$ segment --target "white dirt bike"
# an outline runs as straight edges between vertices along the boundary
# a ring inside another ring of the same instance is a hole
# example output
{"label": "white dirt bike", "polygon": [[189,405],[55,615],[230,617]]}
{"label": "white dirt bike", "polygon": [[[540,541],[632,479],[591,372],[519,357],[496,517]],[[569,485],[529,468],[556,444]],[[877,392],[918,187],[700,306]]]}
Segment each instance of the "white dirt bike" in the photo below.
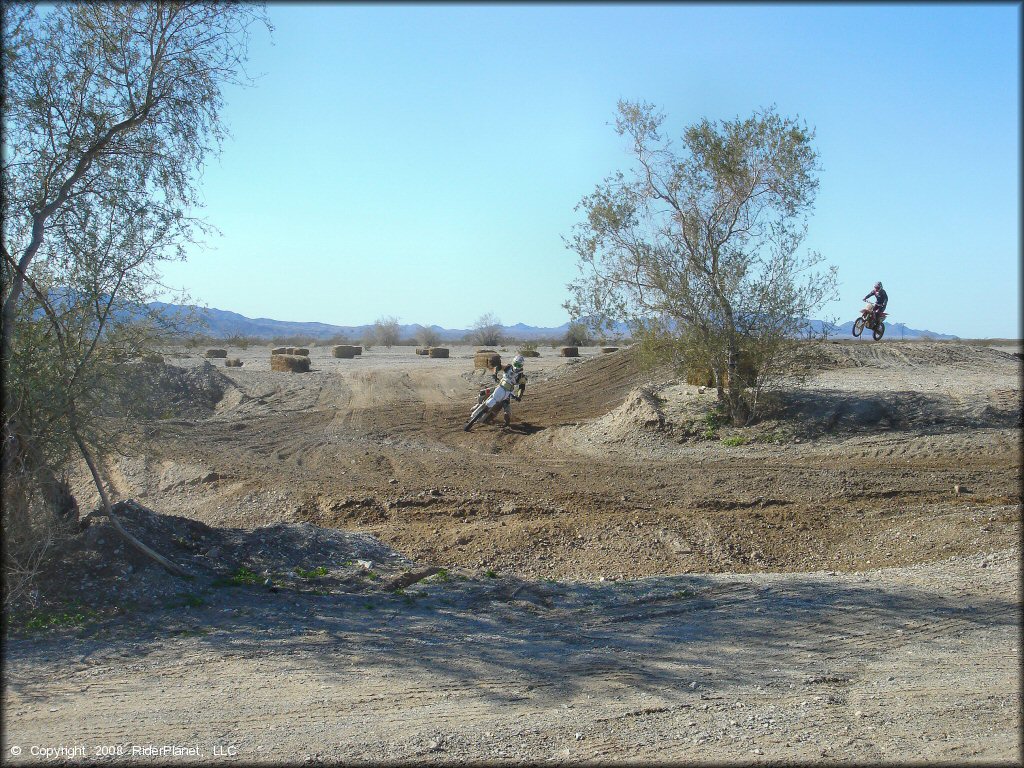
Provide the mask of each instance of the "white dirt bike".
{"label": "white dirt bike", "polygon": [[[478,403],[471,412],[468,420],[462,428],[468,432],[477,421],[483,419],[483,423],[490,424],[497,416],[499,411],[503,409],[508,400],[513,399],[518,402],[521,398],[500,385],[493,387],[486,387],[481,389],[478,398]],[[509,421],[506,416],[506,427]]]}

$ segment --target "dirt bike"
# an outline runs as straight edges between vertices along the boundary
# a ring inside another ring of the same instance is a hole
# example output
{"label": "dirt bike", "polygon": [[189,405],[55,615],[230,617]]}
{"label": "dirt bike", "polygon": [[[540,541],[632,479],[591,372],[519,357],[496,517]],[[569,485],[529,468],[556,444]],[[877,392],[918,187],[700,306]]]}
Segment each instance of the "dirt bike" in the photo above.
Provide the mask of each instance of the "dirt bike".
{"label": "dirt bike", "polygon": [[[469,431],[475,422],[482,419],[484,424],[490,424],[503,408],[506,401],[512,398],[518,402],[521,398],[499,387],[485,387],[480,390],[478,398],[478,403],[471,412],[468,420],[463,427],[464,431]],[[504,392],[504,397],[497,391]]]}
{"label": "dirt bike", "polygon": [[865,328],[873,331],[873,340],[881,340],[885,331],[885,327],[884,320],[887,316],[887,312],[875,313],[875,305],[869,302],[865,306],[861,311],[861,316],[854,321],[852,332],[853,337],[860,337]]}

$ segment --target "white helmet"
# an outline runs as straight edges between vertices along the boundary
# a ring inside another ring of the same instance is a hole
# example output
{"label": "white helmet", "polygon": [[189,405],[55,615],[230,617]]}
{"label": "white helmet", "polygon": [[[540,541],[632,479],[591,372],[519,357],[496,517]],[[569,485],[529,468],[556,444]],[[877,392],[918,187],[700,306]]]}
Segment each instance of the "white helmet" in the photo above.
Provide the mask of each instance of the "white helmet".
{"label": "white helmet", "polygon": [[512,365],[514,369],[519,370],[523,368],[525,358],[522,354],[518,354],[513,358]]}

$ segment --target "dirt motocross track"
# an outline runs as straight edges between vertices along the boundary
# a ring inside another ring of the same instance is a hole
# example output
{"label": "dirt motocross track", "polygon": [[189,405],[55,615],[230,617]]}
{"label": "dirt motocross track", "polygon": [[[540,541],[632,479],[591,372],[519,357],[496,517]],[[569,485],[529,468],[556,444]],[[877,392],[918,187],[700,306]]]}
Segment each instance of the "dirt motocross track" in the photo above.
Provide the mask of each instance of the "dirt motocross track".
{"label": "dirt motocross track", "polygon": [[[128,363],[125,373],[149,388],[143,429],[157,451],[147,458],[125,458],[108,467],[115,497],[135,499],[159,513],[243,532],[306,531],[300,523],[373,536],[390,549],[394,575],[433,564],[465,577],[451,583],[423,582],[415,607],[353,617],[357,599],[340,587],[334,597],[218,596],[185,623],[183,639],[163,642],[154,617],[112,626],[110,640],[81,639],[79,666],[61,672],[58,646],[14,644],[4,708],[18,728],[3,743],[73,731],[126,744],[178,739],[235,744],[245,760],[676,760],[721,761],[972,760],[1019,761],[1021,370],[1019,347],[890,341],[819,343],[819,366],[765,402],[765,420],[739,431],[709,418],[715,395],[660,370],[642,371],[632,349],[565,360],[549,349],[527,361],[529,388],[510,425],[461,428],[487,374],[471,370],[474,347],[453,347],[449,360],[416,356],[411,348],[373,349],[354,359],[333,359],[328,348],[313,348],[309,374],[270,372],[268,348],[230,349],[241,369],[179,349],[163,363]],[[35,680],[48,674],[85,688],[68,700],[61,725],[30,701],[50,695]],[[230,691],[226,699],[204,699],[213,719],[175,719],[184,686]],[[113,715],[105,725],[89,712],[90,691],[103,696]],[[132,730],[130,712],[145,699],[150,730]],[[205,670],[200,679],[179,666],[182,653]]]}
{"label": "dirt motocross track", "polygon": [[[114,486],[159,510],[217,524],[254,526],[286,520],[370,531],[415,561],[513,570],[520,575],[561,578],[633,577],[692,572],[877,568],[996,548],[1015,538],[1020,472],[1020,359],[1008,352],[950,343],[857,343],[825,345],[827,369],[794,390],[746,445],[727,445],[730,429],[720,428],[708,440],[706,414],[715,397],[657,371],[643,373],[629,350],[567,360],[550,353],[528,361],[529,387],[510,428],[483,425],[461,430],[485,372],[470,372],[473,348],[456,349],[451,360],[415,356],[410,349],[376,350],[352,360],[334,360],[327,349],[313,349],[311,374],[269,373],[266,350],[237,350],[246,366],[207,372],[223,393],[204,419],[159,421],[151,428],[163,454],[157,460],[119,466]],[[965,512],[984,508],[994,520],[983,526]],[[209,367],[197,356],[179,363]]]}

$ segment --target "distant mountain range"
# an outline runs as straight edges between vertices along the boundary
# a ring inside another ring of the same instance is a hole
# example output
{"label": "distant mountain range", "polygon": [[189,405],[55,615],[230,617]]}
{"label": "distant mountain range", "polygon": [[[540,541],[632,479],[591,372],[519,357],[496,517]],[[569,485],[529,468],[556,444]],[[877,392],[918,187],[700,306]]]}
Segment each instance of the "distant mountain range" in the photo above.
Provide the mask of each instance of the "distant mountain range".
{"label": "distant mountain range", "polygon": [[[316,322],[283,321],[266,318],[249,318],[234,312],[217,309],[157,302],[147,305],[169,319],[180,322],[190,314],[194,314],[194,320],[186,325],[187,331],[206,334],[214,338],[225,338],[236,335],[260,338],[289,337],[304,337],[316,340],[345,336],[352,340],[362,339],[374,325],[370,324],[351,326],[334,325]],[[503,335],[510,339],[525,341],[562,338],[570,327],[567,322],[557,327],[537,327],[519,323],[501,327]],[[892,324],[887,327],[887,336],[891,338],[951,340],[959,337],[906,327],[899,324]],[[463,340],[473,329],[447,329],[434,325],[430,326],[441,341],[454,342]],[[400,336],[404,339],[413,339],[425,327],[419,324],[399,324]],[[851,337],[852,320],[829,331],[830,338]],[[809,325],[819,335],[825,326],[820,320],[810,320]],[[628,337],[628,328],[622,323],[615,329],[623,336]]]}

